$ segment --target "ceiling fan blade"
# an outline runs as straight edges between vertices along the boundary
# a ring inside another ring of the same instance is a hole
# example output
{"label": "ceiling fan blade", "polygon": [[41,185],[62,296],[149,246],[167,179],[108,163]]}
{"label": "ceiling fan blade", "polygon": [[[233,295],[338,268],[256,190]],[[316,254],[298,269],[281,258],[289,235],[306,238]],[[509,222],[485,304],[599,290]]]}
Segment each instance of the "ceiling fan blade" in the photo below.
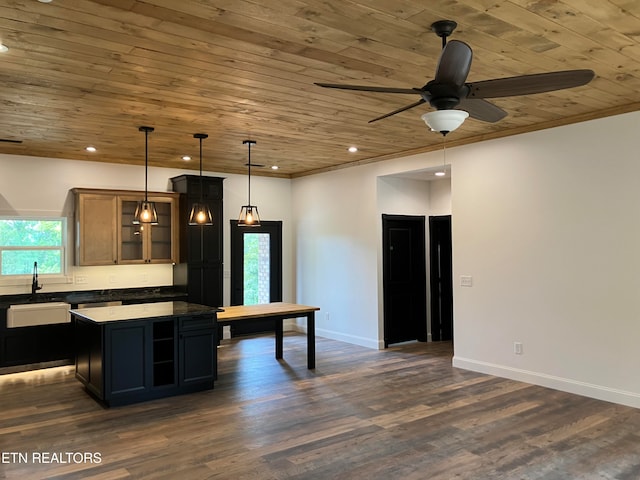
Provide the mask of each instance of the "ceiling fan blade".
{"label": "ceiling fan blade", "polygon": [[382,87],[371,86],[338,84],[318,83],[314,84],[325,88],[329,88],[349,90],[354,90],[371,92],[390,93],[413,94],[420,94],[420,89],[414,88],[404,88]]}
{"label": "ceiling fan blade", "polygon": [[457,108],[466,111],[473,118],[483,121],[493,123],[499,121],[507,115],[506,111],[490,102],[482,99],[474,98],[461,98]]}
{"label": "ceiling fan blade", "polygon": [[541,93],[575,87],[587,84],[594,78],[595,74],[592,70],[585,69],[583,70],[571,70],[527,75],[473,82],[467,84],[470,89],[468,97],[473,98],[493,98]]}
{"label": "ceiling fan blade", "polygon": [[452,40],[446,44],[441,53],[436,71],[435,77],[433,81],[437,84],[451,84],[460,87],[465,83],[469,72],[472,60],[472,48],[462,41]]}
{"label": "ceiling fan blade", "polygon": [[367,123],[371,123],[388,117],[396,114],[410,109],[425,103],[425,101],[422,97],[420,100],[412,104],[403,107],[386,114],[371,120]]}

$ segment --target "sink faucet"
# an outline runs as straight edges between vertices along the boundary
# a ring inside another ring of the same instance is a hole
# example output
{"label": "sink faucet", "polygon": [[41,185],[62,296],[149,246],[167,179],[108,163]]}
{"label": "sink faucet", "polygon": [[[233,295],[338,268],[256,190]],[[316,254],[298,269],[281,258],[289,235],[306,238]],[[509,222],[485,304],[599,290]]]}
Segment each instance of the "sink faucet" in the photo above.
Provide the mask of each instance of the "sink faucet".
{"label": "sink faucet", "polygon": [[31,286],[32,295],[35,295],[37,291],[38,290],[42,289],[42,285],[38,285],[38,283],[37,262],[34,262],[34,267],[32,281],[32,288]]}

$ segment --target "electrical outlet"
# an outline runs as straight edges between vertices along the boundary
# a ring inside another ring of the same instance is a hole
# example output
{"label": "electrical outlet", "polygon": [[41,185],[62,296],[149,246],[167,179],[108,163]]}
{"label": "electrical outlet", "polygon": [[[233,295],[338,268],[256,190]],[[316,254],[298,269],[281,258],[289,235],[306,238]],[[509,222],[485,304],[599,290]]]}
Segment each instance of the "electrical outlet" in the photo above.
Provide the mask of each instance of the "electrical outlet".
{"label": "electrical outlet", "polygon": [[108,278],[108,282],[109,284],[113,284],[117,283],[117,280],[115,275],[109,275]]}
{"label": "electrical outlet", "polygon": [[523,344],[520,342],[514,342],[514,354],[518,355],[522,355],[523,353]]}

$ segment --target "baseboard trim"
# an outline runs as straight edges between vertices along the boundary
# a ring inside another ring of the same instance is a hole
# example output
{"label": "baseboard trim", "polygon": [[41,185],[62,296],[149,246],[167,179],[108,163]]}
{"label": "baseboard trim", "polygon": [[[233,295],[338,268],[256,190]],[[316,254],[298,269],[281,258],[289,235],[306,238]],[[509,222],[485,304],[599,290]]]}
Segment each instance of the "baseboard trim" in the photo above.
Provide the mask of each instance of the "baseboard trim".
{"label": "baseboard trim", "polygon": [[[321,328],[316,328],[316,335],[322,337],[343,342],[374,349],[384,349],[384,343],[368,338],[345,334]],[[292,329],[298,332],[306,334],[307,330],[305,322],[294,324]]]}
{"label": "baseboard trim", "polygon": [[524,382],[601,400],[636,408],[640,408],[640,394],[575,380],[522,369],[515,368],[456,356],[453,357],[453,366],[459,368]]}

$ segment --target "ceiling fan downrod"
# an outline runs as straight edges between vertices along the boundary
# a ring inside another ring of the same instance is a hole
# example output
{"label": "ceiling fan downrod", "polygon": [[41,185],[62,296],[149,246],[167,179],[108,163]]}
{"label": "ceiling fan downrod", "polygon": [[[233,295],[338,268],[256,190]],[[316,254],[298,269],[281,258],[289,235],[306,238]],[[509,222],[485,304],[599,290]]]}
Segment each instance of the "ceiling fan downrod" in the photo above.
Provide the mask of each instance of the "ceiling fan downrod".
{"label": "ceiling fan downrod", "polygon": [[431,30],[442,39],[442,49],[446,46],[447,41],[446,38],[451,35],[457,26],[457,22],[450,20],[440,20],[431,24]]}

